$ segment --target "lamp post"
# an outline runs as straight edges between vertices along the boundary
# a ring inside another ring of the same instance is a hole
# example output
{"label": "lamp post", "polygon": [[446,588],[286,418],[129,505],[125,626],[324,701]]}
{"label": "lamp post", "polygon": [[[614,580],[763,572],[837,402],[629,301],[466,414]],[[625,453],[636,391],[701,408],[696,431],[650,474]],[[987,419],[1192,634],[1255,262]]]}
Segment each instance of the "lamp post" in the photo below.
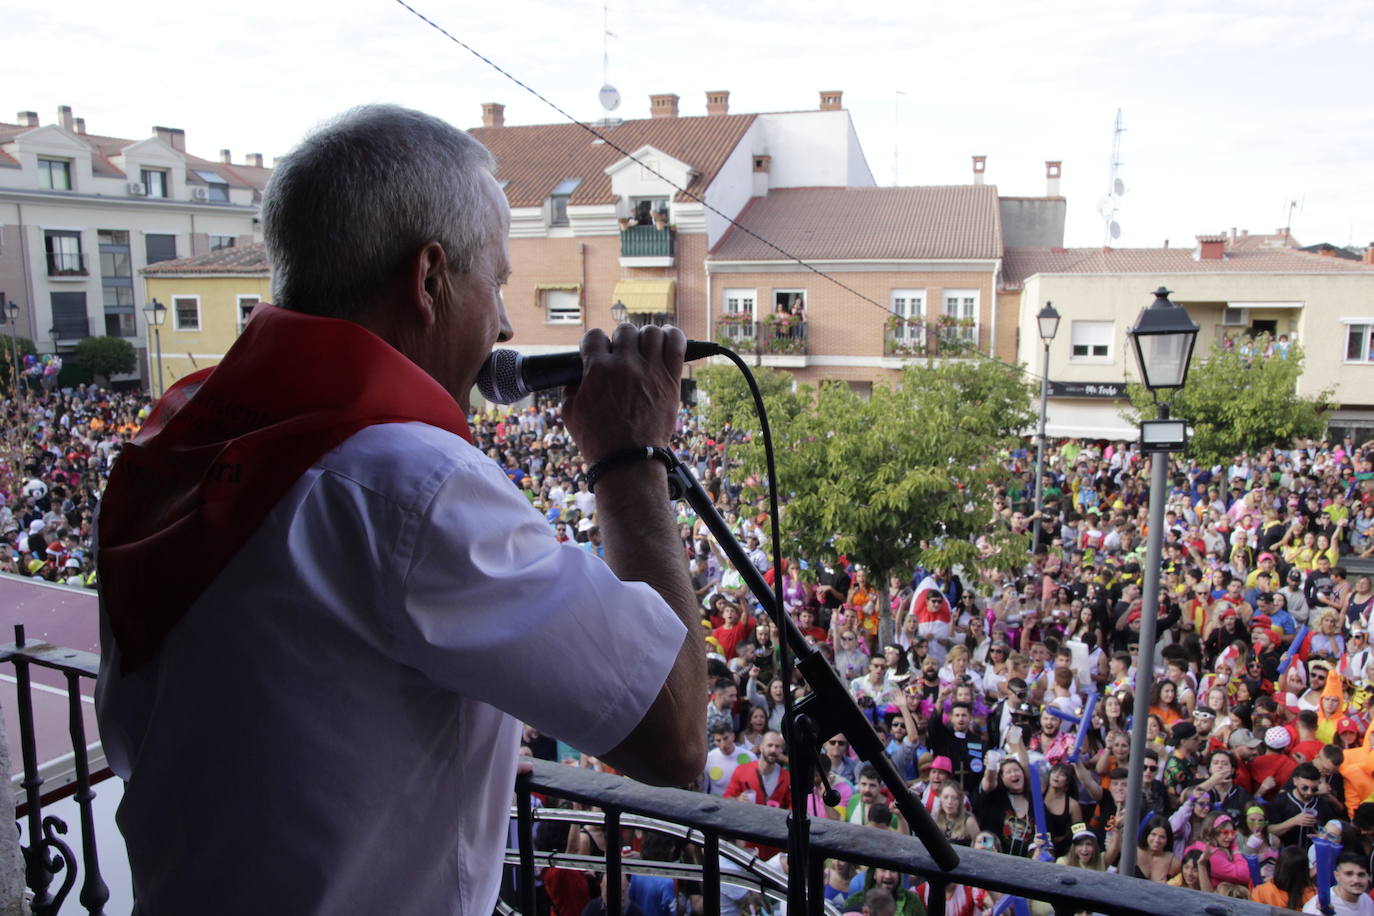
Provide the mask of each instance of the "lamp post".
{"label": "lamp post", "polygon": [[154,299],[144,309],[148,324],[153,329],[157,367],[157,388],[156,397],[161,397],[164,392],[162,370],[162,361],[160,343],[160,328],[165,321],[167,310],[158,300]]}
{"label": "lamp post", "polygon": [[1042,531],[1044,456],[1045,449],[1050,345],[1056,335],[1061,317],[1048,300],[1037,316],[1040,337],[1043,342],[1043,353],[1038,440],[1034,487],[1034,516],[1031,549],[1033,554],[1038,554]]}
{"label": "lamp post", "polygon": [[1134,327],[1127,332],[1135,351],[1143,383],[1157,403],[1159,419],[1141,423],[1141,448],[1151,455],[1151,480],[1149,496],[1149,526],[1146,561],[1142,571],[1143,589],[1138,654],[1136,660],[1134,712],[1120,874],[1135,874],[1137,841],[1143,797],[1143,771],[1150,693],[1152,687],[1159,601],[1165,501],[1170,453],[1185,447],[1185,421],[1169,419],[1169,402],[1159,402],[1159,392],[1183,388],[1199,328],[1182,308],[1169,300],[1170,291],[1161,286],[1153,303],[1141,311]]}
{"label": "lamp post", "polygon": [[0,308],[10,326],[12,367],[12,384],[16,400],[20,400],[22,390],[20,380],[20,369],[19,354],[17,346],[17,323],[20,306],[12,300],[7,299],[4,293],[0,291]]}
{"label": "lamp post", "polygon": [[616,326],[628,322],[629,311],[623,301],[617,300],[611,309],[612,318]]}

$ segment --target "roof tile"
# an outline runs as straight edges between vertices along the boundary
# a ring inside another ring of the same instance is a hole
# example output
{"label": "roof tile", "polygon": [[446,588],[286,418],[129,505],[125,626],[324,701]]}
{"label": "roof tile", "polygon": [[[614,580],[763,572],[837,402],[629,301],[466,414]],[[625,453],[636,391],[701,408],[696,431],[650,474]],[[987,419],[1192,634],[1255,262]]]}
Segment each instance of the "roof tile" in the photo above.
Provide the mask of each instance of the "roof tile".
{"label": "roof tile", "polygon": [[[497,161],[496,179],[507,182],[505,189],[511,207],[540,206],[559,182],[572,178],[583,179],[568,201],[574,205],[615,203],[606,169],[625,158],[612,144],[631,154],[647,144],[691,166],[698,174],[686,190],[701,196],[754,120],[754,114],[628,120],[612,127],[596,127],[610,142],[602,143],[578,123],[474,128],[469,132],[489,149]],[[678,193],[677,200],[691,199]]]}
{"label": "roof tile", "polygon": [[1188,248],[1150,248],[1128,249],[1078,248],[1071,249],[1011,247],[1006,250],[1003,277],[1005,284],[1014,285],[1036,274],[1139,274],[1204,273],[1374,273],[1374,266],[1285,248],[1228,249],[1223,259],[1200,259]]}
{"label": "roof tile", "polygon": [[795,257],[810,259],[903,259],[926,258],[969,259],[998,258],[1003,253],[997,188],[991,185],[921,187],[807,188],[773,190],[764,198],[755,198],[737,220],[748,232],[733,227],[710,254],[711,260],[788,260],[786,256],[748,233],[757,233]]}
{"label": "roof tile", "polygon": [[140,272],[145,276],[173,275],[191,273],[233,273],[257,275],[265,275],[270,271],[263,243],[251,243],[245,245],[219,249],[204,254],[160,262],[145,268]]}

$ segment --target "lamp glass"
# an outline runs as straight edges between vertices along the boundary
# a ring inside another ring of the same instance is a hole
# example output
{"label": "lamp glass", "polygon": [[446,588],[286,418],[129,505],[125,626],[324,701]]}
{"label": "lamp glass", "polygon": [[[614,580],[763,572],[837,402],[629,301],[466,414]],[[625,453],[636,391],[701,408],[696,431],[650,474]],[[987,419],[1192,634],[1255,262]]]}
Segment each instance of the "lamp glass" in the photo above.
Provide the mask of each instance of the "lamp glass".
{"label": "lamp glass", "polygon": [[624,324],[628,319],[628,309],[622,301],[617,301],[611,309],[612,319],[618,324]]}
{"label": "lamp glass", "polygon": [[161,326],[164,322],[167,310],[159,301],[154,300],[143,309],[147,318],[148,323],[153,326]]}
{"label": "lamp glass", "polygon": [[1037,320],[1039,328],[1039,334],[1042,340],[1048,342],[1055,338],[1060,321],[1060,314],[1048,303],[1037,315]]}

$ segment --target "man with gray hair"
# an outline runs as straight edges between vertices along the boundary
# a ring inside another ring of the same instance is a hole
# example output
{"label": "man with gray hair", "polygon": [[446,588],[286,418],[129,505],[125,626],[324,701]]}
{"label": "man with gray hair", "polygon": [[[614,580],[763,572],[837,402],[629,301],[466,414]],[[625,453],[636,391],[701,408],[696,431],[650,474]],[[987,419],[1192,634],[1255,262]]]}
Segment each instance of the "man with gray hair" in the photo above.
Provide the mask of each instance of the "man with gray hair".
{"label": "man with gray hair", "polygon": [[[264,197],[263,220],[277,306],[259,308],[222,362],[171,387],[113,470],[99,519],[102,650],[97,706],[106,758],[127,787],[116,819],[127,843],[138,913],[490,913],[495,903],[522,720],[644,780],[683,785],[703,768],[705,669],[691,584],[677,543],[662,463],[631,458],[670,445],[685,343],[677,329],[590,331],[582,341],[584,380],[568,390],[562,416],[593,471],[606,560],[563,543],[493,462],[472,445],[463,405],[493,344],[513,336],[500,296],[508,272],[508,206],[492,175],[490,155],[472,137],[435,118],[393,105],[354,109],[313,133],[276,169]],[[564,666],[511,664],[518,656],[568,659]]]}

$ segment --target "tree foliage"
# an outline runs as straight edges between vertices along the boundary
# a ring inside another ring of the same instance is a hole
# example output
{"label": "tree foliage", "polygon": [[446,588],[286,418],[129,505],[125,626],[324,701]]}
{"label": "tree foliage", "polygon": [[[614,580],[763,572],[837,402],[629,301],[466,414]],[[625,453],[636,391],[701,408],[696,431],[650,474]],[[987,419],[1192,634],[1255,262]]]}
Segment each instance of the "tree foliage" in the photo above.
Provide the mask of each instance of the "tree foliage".
{"label": "tree foliage", "polygon": [[[706,397],[702,409],[705,420],[714,429],[723,430],[727,427],[753,435],[760,427],[753,398],[742,373],[733,365],[712,365],[695,370],[694,377]],[[787,422],[803,410],[810,400],[810,389],[803,387],[794,392],[792,376],[767,367],[752,370],[765,403],[771,426]]]}
{"label": "tree foliage", "polygon": [[7,334],[0,334],[0,344],[3,348],[3,353],[0,353],[0,382],[8,393],[12,377],[12,368],[14,348],[17,342],[18,356],[21,366],[25,355],[30,355],[36,356],[38,351],[33,341],[22,336],[13,341]]}
{"label": "tree foliage", "polygon": [[[1187,421],[1193,430],[1187,452],[1204,464],[1223,464],[1239,453],[1252,453],[1270,445],[1286,443],[1298,438],[1319,437],[1324,427],[1323,412],[1332,407],[1330,388],[1308,398],[1297,394],[1297,382],[1302,372],[1304,357],[1301,347],[1293,342],[1286,357],[1259,357],[1214,345],[1204,359],[1194,361],[1184,387],[1172,395],[1170,416]],[[1155,419],[1158,411],[1148,390],[1139,383],[1127,385],[1132,407],[1141,419]]]}
{"label": "tree foliage", "polygon": [[[951,361],[938,366],[932,362],[906,366],[898,385],[877,384],[867,400],[841,382],[825,383],[810,402],[806,391],[772,399],[784,408],[782,417],[771,416],[780,489],[785,506],[781,522],[784,554],[831,562],[842,554],[866,568],[880,595],[880,607],[887,615],[886,584],[890,573],[906,574],[918,565],[1013,568],[1026,562],[1026,538],[993,534],[998,554],[981,560],[970,538],[985,531],[991,516],[992,486],[1010,477],[997,457],[1033,422],[1031,386],[1016,368],[984,361]],[[742,450],[746,469],[761,476],[765,465],[757,438]]]}
{"label": "tree foliage", "polygon": [[107,378],[115,374],[132,373],[137,367],[137,359],[135,349],[127,340],[117,337],[101,336],[85,338],[78,343],[75,350],[74,361],[93,376]]}

